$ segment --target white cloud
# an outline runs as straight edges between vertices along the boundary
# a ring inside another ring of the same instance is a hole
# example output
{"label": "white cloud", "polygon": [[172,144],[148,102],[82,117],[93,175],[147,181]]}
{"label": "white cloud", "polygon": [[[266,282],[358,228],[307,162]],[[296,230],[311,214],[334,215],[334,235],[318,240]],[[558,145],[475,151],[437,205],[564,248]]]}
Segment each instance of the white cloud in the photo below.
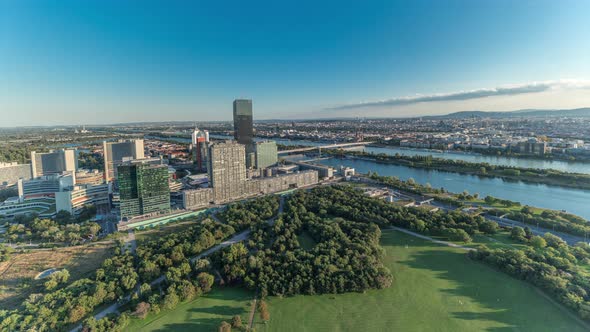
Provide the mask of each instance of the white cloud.
{"label": "white cloud", "polygon": [[567,90],[586,89],[590,88],[590,80],[584,80],[564,79],[562,80],[557,80],[508,85],[492,88],[485,88],[473,90],[425,95],[419,95],[399,97],[378,101],[373,101],[339,105],[325,108],[325,110],[343,110],[378,107],[379,108],[411,105],[422,103],[454,101],[464,101],[489,97],[513,96],[527,94],[531,94],[559,90]]}

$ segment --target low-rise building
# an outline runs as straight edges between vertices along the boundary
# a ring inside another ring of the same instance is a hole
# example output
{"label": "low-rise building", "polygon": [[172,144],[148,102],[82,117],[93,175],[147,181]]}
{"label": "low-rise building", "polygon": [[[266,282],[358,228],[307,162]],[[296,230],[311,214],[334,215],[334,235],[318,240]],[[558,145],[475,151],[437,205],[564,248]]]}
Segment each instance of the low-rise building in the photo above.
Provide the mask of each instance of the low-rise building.
{"label": "low-rise building", "polygon": [[110,206],[108,184],[92,185],[86,185],[74,186],[55,193],[56,212],[64,210],[75,216],[79,215],[83,207],[89,205],[94,205],[98,211],[108,211]]}
{"label": "low-rise building", "polygon": [[200,188],[202,189],[186,190],[182,191],[182,203],[184,209],[196,209],[200,208],[205,207],[211,203],[212,199],[212,188]]}

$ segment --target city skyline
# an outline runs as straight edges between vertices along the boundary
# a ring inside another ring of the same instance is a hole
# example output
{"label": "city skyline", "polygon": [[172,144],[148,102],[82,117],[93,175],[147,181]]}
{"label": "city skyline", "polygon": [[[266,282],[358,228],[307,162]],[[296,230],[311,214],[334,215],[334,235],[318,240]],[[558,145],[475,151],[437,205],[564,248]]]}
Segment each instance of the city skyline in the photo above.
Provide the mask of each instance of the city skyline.
{"label": "city skyline", "polygon": [[0,127],[176,121],[231,121],[228,103],[237,98],[254,99],[258,119],[297,119],[365,116],[370,117],[404,117],[474,110],[507,111],[522,109],[568,109],[590,106],[590,45],[585,42],[590,26],[584,14],[590,10],[590,3],[574,0],[557,3],[546,1],[524,2],[451,1],[443,3],[424,1],[410,3],[373,1],[361,4],[352,2],[324,3],[301,2],[296,6],[270,3],[222,5],[214,4],[175,4],[151,3],[139,5],[108,2],[37,2],[1,4],[2,38],[0,42],[0,114],[4,117]]}

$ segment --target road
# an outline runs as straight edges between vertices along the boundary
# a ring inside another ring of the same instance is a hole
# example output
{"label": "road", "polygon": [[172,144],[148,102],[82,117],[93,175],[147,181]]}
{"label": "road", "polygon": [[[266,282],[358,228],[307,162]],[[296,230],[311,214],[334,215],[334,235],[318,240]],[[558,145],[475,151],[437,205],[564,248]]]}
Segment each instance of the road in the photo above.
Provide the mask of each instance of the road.
{"label": "road", "polygon": [[[570,245],[574,245],[579,242],[586,242],[583,237],[578,236],[555,231],[551,229],[544,228],[505,218],[493,216],[488,214],[481,215],[488,220],[496,222],[501,226],[510,227],[519,226],[523,228],[528,227],[534,235],[542,236],[546,233],[550,233],[557,236],[561,238],[565,241]],[[456,210],[456,207],[451,207],[440,202],[435,201],[430,204],[446,211]]]}
{"label": "road", "polygon": [[512,227],[515,226],[519,226],[523,228],[528,227],[532,230],[530,231],[535,235],[543,236],[546,233],[550,233],[555,235],[561,238],[565,241],[570,245],[574,245],[579,242],[588,242],[582,237],[573,235],[560,232],[554,231],[553,230],[535,226],[530,224],[526,224],[521,222],[510,219],[488,215],[484,215],[485,218],[496,222],[502,226]]}

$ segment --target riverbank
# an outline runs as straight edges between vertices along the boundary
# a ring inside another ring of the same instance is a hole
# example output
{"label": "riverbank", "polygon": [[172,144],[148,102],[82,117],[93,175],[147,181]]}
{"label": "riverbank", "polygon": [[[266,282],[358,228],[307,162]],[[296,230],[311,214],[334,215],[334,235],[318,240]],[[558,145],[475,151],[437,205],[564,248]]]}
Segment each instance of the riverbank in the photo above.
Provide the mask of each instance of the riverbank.
{"label": "riverbank", "polygon": [[582,156],[577,156],[562,154],[546,154],[543,156],[524,154],[513,152],[509,152],[505,150],[495,149],[466,150],[464,149],[447,149],[443,150],[437,149],[417,148],[409,147],[403,147],[399,145],[392,145],[375,142],[367,146],[372,147],[398,149],[416,149],[444,153],[469,154],[493,157],[500,157],[520,159],[526,160],[547,161],[579,162],[588,163],[590,167],[590,158]]}
{"label": "riverbank", "polygon": [[412,156],[376,154],[360,151],[338,150],[327,150],[323,153],[338,157],[346,157],[387,164],[391,164],[415,168],[426,169],[477,176],[492,178],[500,178],[504,180],[519,181],[536,184],[540,184],[586,190],[590,190],[590,174],[570,173],[549,169],[537,169],[508,166],[491,165],[487,163],[473,163],[457,160],[452,160],[440,158],[434,158],[430,156]]}

